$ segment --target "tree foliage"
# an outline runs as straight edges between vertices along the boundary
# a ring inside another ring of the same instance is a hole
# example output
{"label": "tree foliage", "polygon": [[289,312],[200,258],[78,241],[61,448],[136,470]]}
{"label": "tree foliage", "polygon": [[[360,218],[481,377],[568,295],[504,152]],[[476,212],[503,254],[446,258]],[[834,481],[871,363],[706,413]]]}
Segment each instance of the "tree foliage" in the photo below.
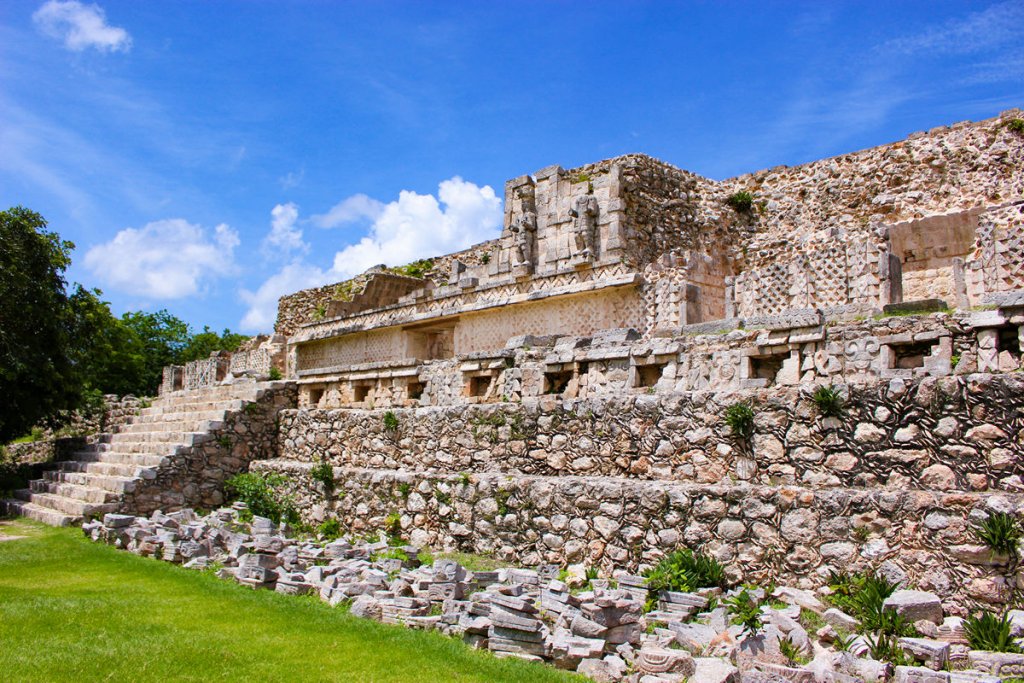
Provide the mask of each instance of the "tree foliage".
{"label": "tree foliage", "polygon": [[116,317],[99,290],[76,285],[69,290],[64,274],[70,263],[74,245],[48,230],[45,218],[21,206],[0,212],[0,444],[27,432],[32,426],[56,419],[62,412],[83,407],[104,393],[150,395],[157,391],[164,366],[203,358],[217,350],[235,350],[247,336],[225,330],[219,335],[207,327],[195,335],[186,323],[165,310],[153,312],[135,311]]}
{"label": "tree foliage", "polygon": [[68,350],[71,340],[68,311],[69,305],[64,274],[69,264],[73,244],[46,230],[47,224],[41,215],[19,206],[0,212],[0,442],[4,442],[25,432],[48,416],[79,401],[80,390]]}

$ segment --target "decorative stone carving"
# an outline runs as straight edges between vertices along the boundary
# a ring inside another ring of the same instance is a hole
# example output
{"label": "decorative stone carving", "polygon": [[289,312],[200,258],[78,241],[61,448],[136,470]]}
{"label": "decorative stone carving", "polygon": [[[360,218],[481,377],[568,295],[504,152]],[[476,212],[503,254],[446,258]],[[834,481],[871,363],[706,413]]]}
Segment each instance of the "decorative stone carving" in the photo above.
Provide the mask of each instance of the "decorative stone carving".
{"label": "decorative stone carving", "polygon": [[575,201],[574,206],[570,211],[570,215],[574,218],[573,229],[575,256],[588,261],[593,260],[595,250],[594,246],[596,225],[599,208],[596,197],[590,193],[579,197]]}
{"label": "decorative stone carving", "polygon": [[522,213],[520,217],[510,228],[515,240],[513,255],[513,266],[514,272],[517,276],[528,275],[533,272],[537,225],[537,214],[532,193],[525,193],[522,188],[516,191],[521,201]]}

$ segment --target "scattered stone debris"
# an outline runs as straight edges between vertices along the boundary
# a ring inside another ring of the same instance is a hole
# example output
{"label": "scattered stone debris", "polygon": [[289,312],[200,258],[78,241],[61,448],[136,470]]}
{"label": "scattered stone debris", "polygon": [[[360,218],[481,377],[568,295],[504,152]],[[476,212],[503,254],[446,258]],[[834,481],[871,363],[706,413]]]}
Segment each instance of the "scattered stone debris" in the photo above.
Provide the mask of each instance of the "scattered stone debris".
{"label": "scattered stone debris", "polygon": [[[899,660],[915,666],[896,666],[871,658],[869,640],[854,634],[858,620],[827,604],[811,591],[788,587],[743,589],[759,603],[761,627],[752,631],[734,623],[729,607],[740,590],[702,589],[692,592],[661,591],[650,596],[644,578],[620,572],[610,579],[581,579],[572,572],[559,572],[557,565],[472,572],[450,558],[423,563],[420,549],[381,541],[314,540],[289,537],[287,527],[250,513],[243,502],[202,517],[190,509],[145,518],[111,513],[82,527],[92,540],[194,569],[207,570],[247,586],[292,595],[316,594],[331,606],[347,604],[352,615],[460,637],[471,647],[488,650],[499,656],[545,662],[601,681],[633,683],[742,683],[789,681],[793,683],[849,683],[892,679],[897,683],[999,683],[1001,676],[1017,676],[1024,666],[1024,655],[969,650],[962,618],[944,616],[939,597],[922,591],[898,590],[885,603],[887,609],[915,622],[932,637],[898,638]],[[1020,636],[1024,612],[1008,616]]]}

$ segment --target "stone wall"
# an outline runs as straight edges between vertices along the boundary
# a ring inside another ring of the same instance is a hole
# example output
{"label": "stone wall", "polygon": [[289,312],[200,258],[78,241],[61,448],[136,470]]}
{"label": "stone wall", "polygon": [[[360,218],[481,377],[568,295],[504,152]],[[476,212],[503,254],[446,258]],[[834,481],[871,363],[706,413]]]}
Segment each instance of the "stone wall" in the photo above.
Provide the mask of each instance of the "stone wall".
{"label": "stone wall", "polygon": [[311,520],[332,516],[355,533],[378,532],[396,515],[403,531],[414,545],[490,554],[519,565],[585,563],[609,573],[615,569],[641,570],[654,564],[665,553],[683,545],[703,548],[729,565],[730,580],[748,582],[782,581],[809,589],[824,584],[830,570],[856,570],[874,566],[892,579],[908,579],[913,585],[945,596],[949,608],[960,613],[972,602],[1002,603],[1008,598],[1007,588],[983,547],[975,545],[970,523],[992,510],[1024,512],[1022,496],[895,490],[814,489],[793,486],[709,485],[596,478],[513,476],[495,473],[458,475],[344,468],[335,471],[337,489],[330,493],[309,478],[310,464],[287,461],[254,462],[255,470],[281,472],[289,477],[287,488]]}
{"label": "stone wall", "polygon": [[[1024,449],[1019,417],[1024,411],[1024,378],[1017,375],[972,375],[906,382],[900,379],[878,385],[849,388],[842,418],[822,418],[812,396],[814,387],[661,397],[648,395],[573,401],[537,400],[524,403],[392,410],[399,426],[388,429],[381,410],[285,410],[280,417],[281,452],[299,462],[327,461],[339,467],[446,472],[498,472],[513,475],[624,477],[702,483],[749,483],[893,489],[1024,491]],[[751,403],[757,413],[755,434],[748,444],[733,438],[723,416],[727,407],[739,401]]]}
{"label": "stone wall", "polygon": [[235,474],[246,471],[251,461],[274,458],[278,455],[276,429],[278,412],[296,405],[296,389],[293,382],[276,382],[261,392],[255,402],[227,415],[224,421],[203,434],[194,445],[180,447],[157,467],[142,468],[141,477],[121,501],[122,508],[136,514],[149,514],[156,510],[173,510],[185,507],[211,509],[224,503],[224,481]]}

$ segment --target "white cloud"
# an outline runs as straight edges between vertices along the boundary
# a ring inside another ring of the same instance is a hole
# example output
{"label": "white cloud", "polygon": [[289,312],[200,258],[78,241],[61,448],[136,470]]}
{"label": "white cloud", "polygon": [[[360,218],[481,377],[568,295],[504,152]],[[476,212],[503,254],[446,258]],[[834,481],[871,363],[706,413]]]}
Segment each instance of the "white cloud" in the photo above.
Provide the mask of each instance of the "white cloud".
{"label": "white cloud", "polygon": [[314,266],[294,261],[284,267],[261,284],[256,291],[244,289],[240,292],[242,299],[249,307],[240,323],[241,330],[252,332],[265,332],[271,330],[276,320],[278,300],[281,296],[304,289],[322,285],[336,279],[333,275]]}
{"label": "white cloud", "polygon": [[270,258],[288,258],[294,253],[307,253],[310,246],[304,242],[302,229],[296,226],[299,214],[298,207],[293,203],[275,205],[271,212],[272,218],[270,231],[262,243],[262,250],[265,257]]}
{"label": "white cloud", "polygon": [[291,171],[278,179],[278,181],[284,191],[286,190],[294,188],[300,185],[304,179],[305,169],[301,168],[298,173]]}
{"label": "white cloud", "polygon": [[[265,331],[271,328],[276,318],[277,301],[280,296],[307,288],[347,279],[377,264],[400,265],[422,258],[456,251],[499,236],[503,217],[501,200],[490,186],[480,187],[457,176],[440,183],[437,195],[422,195],[412,191],[401,191],[397,200],[385,204],[361,194],[343,200],[326,213],[312,218],[314,223],[323,227],[332,227],[365,218],[374,220],[366,234],[360,241],[337,252],[329,269],[323,269],[295,259],[266,280],[256,291],[242,290],[241,297],[249,307],[240,325],[244,331]],[[269,241],[277,229],[274,224],[279,217],[293,225],[298,219],[297,209],[292,204],[276,206]],[[295,216],[285,210],[288,206],[295,209]],[[303,241],[302,251],[309,250]]]}
{"label": "white cloud", "polygon": [[91,47],[101,51],[128,51],[131,46],[131,37],[125,29],[108,25],[103,9],[94,4],[86,5],[76,0],[49,0],[33,14],[33,20],[42,32],[51,37],[62,40],[67,49],[79,52]]}
{"label": "white cloud", "polygon": [[500,234],[502,219],[501,201],[490,186],[479,187],[456,176],[440,183],[438,196],[417,194],[411,191],[401,191],[398,200],[387,204],[371,226],[368,234],[357,243],[336,253],[332,271],[341,277],[351,277],[377,264],[400,265],[416,259],[463,249],[475,243],[496,237]]}
{"label": "white cloud", "polygon": [[326,214],[314,215],[310,220],[317,226],[323,228],[331,228],[365,219],[376,220],[384,210],[385,204],[366,195],[360,193],[346,198],[331,208]]}
{"label": "white cloud", "polygon": [[183,219],[168,219],[149,223],[140,229],[128,228],[121,230],[111,241],[92,247],[84,256],[85,265],[103,286],[144,297],[159,300],[183,298],[197,294],[209,283],[235,271],[234,250],[240,243],[238,233],[225,224],[217,225],[212,234],[200,226],[189,223]]}

